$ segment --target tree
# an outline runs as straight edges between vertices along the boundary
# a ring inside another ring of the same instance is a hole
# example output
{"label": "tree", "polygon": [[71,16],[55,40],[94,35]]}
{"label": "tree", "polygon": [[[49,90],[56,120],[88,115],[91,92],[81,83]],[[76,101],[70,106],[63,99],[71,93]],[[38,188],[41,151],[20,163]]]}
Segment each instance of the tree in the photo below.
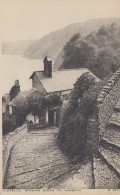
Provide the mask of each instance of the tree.
{"label": "tree", "polygon": [[108,28],[106,26],[102,25],[98,31],[97,34],[99,36],[108,36]]}
{"label": "tree", "polygon": [[22,92],[17,95],[12,101],[13,106],[13,108],[15,104],[15,113],[12,115],[7,114],[3,115],[3,131],[4,133],[8,133],[8,132],[12,131],[19,126],[20,126],[25,122],[26,118],[26,116],[30,113],[32,113],[39,116],[42,116],[43,113],[45,108],[50,106],[53,104],[61,104],[60,97],[56,94],[50,95],[45,96],[44,94],[40,92],[36,89],[30,89],[32,90]]}
{"label": "tree", "polygon": [[95,33],[96,32],[93,32],[88,35],[84,37],[80,37],[75,41],[69,41],[64,48],[63,62],[61,67],[64,68],[87,68],[91,71],[98,77],[102,79],[106,77],[110,77],[120,66],[120,27],[119,27],[114,23],[107,27],[105,26],[101,26],[99,30]]}
{"label": "tree", "polygon": [[74,45],[80,37],[80,33],[76,33],[78,34],[73,35],[71,39],[70,38],[69,43],[68,41],[64,47],[64,57],[65,57],[69,56],[72,52],[74,48]]}

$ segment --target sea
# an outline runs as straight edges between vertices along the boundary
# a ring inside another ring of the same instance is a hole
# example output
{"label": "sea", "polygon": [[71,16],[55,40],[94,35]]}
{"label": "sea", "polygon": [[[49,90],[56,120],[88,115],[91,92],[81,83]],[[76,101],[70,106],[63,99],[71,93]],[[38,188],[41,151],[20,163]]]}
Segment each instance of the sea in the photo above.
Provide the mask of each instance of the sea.
{"label": "sea", "polygon": [[3,96],[5,93],[9,93],[10,90],[13,85],[14,85],[15,81],[15,80],[19,80],[21,91],[23,91],[28,90],[32,88],[32,80],[28,78],[32,75],[32,74],[34,71],[38,71],[43,70],[43,59],[33,59],[35,60],[28,59],[22,56],[18,55],[2,55],[1,58],[1,92]]}

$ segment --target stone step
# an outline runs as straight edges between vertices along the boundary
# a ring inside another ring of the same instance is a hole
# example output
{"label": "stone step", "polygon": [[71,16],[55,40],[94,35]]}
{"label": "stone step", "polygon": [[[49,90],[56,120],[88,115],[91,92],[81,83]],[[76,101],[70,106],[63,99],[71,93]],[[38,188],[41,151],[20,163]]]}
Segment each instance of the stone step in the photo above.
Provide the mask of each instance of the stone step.
{"label": "stone step", "polygon": [[51,184],[50,183],[46,186],[53,189],[57,188],[55,189],[59,189],[63,190],[62,189],[70,191],[75,191],[79,190],[78,191],[82,189],[94,189],[94,184],[92,172],[92,160],[89,156],[88,158],[86,157],[82,163],[79,163],[79,166],[77,170],[73,170],[70,174],[68,174],[58,182],[58,178],[57,181],[56,179],[57,183],[55,182]]}
{"label": "stone step", "polygon": [[106,144],[105,146],[101,145],[103,146],[100,146],[100,153],[102,156],[106,161],[119,175],[120,177],[120,151],[116,149],[115,150],[111,148],[112,149],[107,148]]}
{"label": "stone step", "polygon": [[120,98],[116,105],[114,110],[117,112],[120,112]]}
{"label": "stone step", "polygon": [[107,162],[106,164],[106,162],[102,156],[100,155],[97,157],[93,157],[93,165],[94,177],[95,185],[95,189],[115,189],[119,188],[119,175],[112,169],[111,168]]}
{"label": "stone step", "polygon": [[32,189],[34,185],[34,189],[40,189],[44,187],[48,183],[51,181],[53,181],[54,182],[57,178],[62,176],[62,175],[66,174],[70,171],[71,171],[77,167],[69,165],[63,166],[62,164],[61,166],[54,168],[55,167],[48,169],[50,170],[43,170],[42,172],[40,171],[41,172],[38,171],[35,173],[32,172],[32,174],[28,173],[27,176],[25,173],[24,177],[22,174],[20,179],[20,175],[18,178],[13,177],[13,181],[10,180],[9,185],[8,183],[7,188],[10,188],[10,186],[14,185],[16,189]]}
{"label": "stone step", "polygon": [[109,126],[110,124],[113,125],[118,126],[120,129],[120,113],[118,112],[114,112],[109,120]]}
{"label": "stone step", "polygon": [[111,126],[109,125],[106,129],[103,136],[102,135],[101,141],[108,142],[108,143],[113,145],[114,146],[118,148],[120,148],[120,128],[117,126]]}

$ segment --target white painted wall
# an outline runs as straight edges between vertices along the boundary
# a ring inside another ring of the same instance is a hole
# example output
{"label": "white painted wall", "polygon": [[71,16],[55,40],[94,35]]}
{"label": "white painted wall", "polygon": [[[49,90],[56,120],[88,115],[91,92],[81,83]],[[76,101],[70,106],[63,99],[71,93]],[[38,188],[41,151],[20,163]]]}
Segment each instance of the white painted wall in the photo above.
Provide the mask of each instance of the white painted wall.
{"label": "white painted wall", "polygon": [[46,115],[46,121],[48,124],[48,110],[47,108]]}
{"label": "white painted wall", "polygon": [[36,125],[37,124],[39,123],[39,118],[36,114],[34,117],[34,121]]}
{"label": "white painted wall", "polygon": [[54,125],[56,125],[56,110],[54,110]]}
{"label": "white painted wall", "polygon": [[9,105],[9,114],[12,114],[12,105]]}
{"label": "white painted wall", "polygon": [[31,120],[34,124],[34,115],[30,114],[26,116],[26,120],[30,121]]}

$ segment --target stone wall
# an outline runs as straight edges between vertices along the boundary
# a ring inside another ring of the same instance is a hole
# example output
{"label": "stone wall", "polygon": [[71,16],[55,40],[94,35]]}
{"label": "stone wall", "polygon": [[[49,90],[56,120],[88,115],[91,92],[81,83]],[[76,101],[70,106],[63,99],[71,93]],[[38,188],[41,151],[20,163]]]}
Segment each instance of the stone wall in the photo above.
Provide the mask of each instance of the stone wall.
{"label": "stone wall", "polygon": [[102,134],[104,133],[106,126],[108,123],[110,117],[116,104],[117,103],[120,96],[120,69],[118,69],[116,73],[113,74],[112,78],[109,79],[106,84],[101,90],[97,100],[97,110],[96,115],[92,118],[88,120],[87,129],[87,147],[89,152],[96,153],[96,155],[99,147],[99,141],[101,137]]}
{"label": "stone wall", "polygon": [[2,163],[3,169],[1,170],[3,170],[2,174],[3,180],[4,181],[5,174],[7,165],[11,150],[16,143],[27,133],[27,126],[28,125],[24,124],[22,126],[18,128],[13,132],[11,132],[5,136],[3,136],[2,153],[3,151],[3,165]]}
{"label": "stone wall", "polygon": [[97,153],[98,150],[99,136],[98,137],[99,131],[98,133],[97,128],[98,124],[97,121],[93,118],[94,119],[89,119],[87,125],[87,149],[89,152],[90,153]]}
{"label": "stone wall", "polygon": [[98,116],[99,128],[98,126],[99,130],[99,136],[100,136],[104,133],[105,129],[106,126],[110,117],[113,112],[113,110],[120,96],[120,67],[107,82],[106,84],[100,92],[99,96],[98,97]]}

